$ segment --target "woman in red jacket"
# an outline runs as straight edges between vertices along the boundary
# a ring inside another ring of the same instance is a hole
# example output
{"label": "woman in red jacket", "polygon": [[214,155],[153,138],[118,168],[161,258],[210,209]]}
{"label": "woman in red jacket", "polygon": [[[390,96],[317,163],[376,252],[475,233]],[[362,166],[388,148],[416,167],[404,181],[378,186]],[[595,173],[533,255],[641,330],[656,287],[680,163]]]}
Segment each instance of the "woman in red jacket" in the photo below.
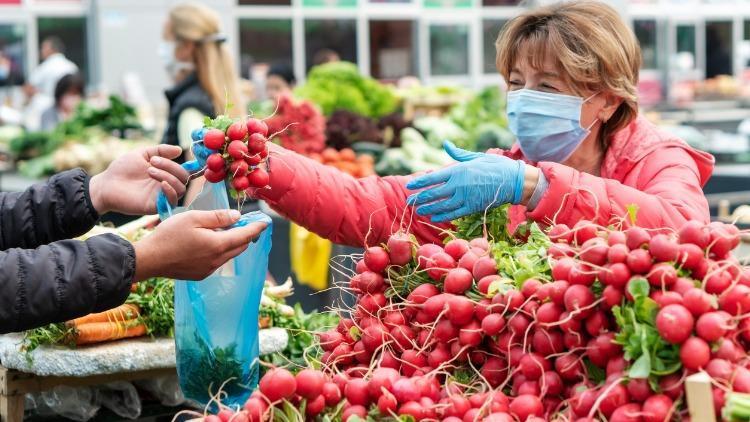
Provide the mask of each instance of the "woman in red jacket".
{"label": "woman in red jacket", "polygon": [[[512,217],[516,222],[529,218],[542,223],[557,222],[572,225],[582,219],[590,219],[604,225],[625,215],[630,204],[638,206],[637,224],[646,228],[678,227],[689,219],[709,222],[709,209],[701,188],[712,173],[713,157],[688,147],[683,141],[662,132],[638,115],[636,88],[642,56],[635,36],[614,9],[599,1],[564,2],[529,11],[507,23],[497,42],[497,67],[509,86],[507,109],[509,125],[518,140],[510,151],[465,152],[446,142],[446,150],[458,163],[438,171],[415,177],[374,177],[358,180],[277,147],[273,150],[271,164],[271,189],[260,194],[273,208],[311,230],[336,242],[354,245],[373,244],[384,241],[403,221],[421,241],[437,241],[441,227],[456,218],[510,202]],[[417,218],[408,222],[412,208],[406,206],[407,200],[417,208]]]}

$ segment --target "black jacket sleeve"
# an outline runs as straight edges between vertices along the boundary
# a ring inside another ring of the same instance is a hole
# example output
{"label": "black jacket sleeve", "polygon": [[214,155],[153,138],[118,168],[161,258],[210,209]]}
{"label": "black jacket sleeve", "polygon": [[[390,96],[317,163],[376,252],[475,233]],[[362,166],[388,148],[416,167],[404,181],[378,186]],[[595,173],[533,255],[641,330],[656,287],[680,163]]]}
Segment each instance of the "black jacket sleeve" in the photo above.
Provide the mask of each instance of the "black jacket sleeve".
{"label": "black jacket sleeve", "polygon": [[0,193],[0,250],[17,247],[22,248],[34,248],[57,240],[75,237],[83,234],[92,228],[99,218],[98,213],[94,208],[89,195],[89,177],[81,168],[56,174],[46,183],[34,185],[23,192],[13,193]]}
{"label": "black jacket sleeve", "polygon": [[55,322],[65,321],[94,312],[101,312],[122,304],[129,294],[135,268],[135,253],[131,243],[112,233],[92,237],[86,241],[66,240],[58,241],[32,249],[10,249],[0,253],[0,333],[21,331]]}

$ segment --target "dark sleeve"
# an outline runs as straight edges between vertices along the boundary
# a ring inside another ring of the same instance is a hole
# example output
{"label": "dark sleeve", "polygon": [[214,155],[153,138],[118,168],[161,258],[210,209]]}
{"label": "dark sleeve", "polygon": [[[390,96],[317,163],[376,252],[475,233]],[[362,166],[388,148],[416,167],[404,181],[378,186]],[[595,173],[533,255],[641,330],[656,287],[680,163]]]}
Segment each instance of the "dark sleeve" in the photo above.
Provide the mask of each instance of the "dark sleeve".
{"label": "dark sleeve", "polygon": [[57,240],[75,237],[86,233],[98,220],[99,216],[92,203],[88,191],[90,178],[81,168],[56,174],[46,183],[37,184],[22,192],[0,193],[0,249],[3,250],[14,247],[31,249]]}
{"label": "dark sleeve", "polygon": [[106,234],[93,237],[85,241],[63,240],[33,249],[10,249],[0,253],[0,333],[15,332],[42,326],[54,322],[62,322],[94,312],[101,312],[115,307],[123,303],[129,294],[135,270],[135,252],[130,242],[114,234]]}

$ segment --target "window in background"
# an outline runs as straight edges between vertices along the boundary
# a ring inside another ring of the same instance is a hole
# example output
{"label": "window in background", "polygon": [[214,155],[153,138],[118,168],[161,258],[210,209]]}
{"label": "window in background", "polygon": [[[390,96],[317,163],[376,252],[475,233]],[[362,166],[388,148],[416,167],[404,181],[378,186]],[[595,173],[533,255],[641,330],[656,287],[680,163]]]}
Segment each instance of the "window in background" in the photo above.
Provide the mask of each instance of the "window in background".
{"label": "window in background", "polygon": [[696,27],[692,24],[682,24],[676,26],[676,55],[671,67],[677,70],[681,70],[685,71],[695,69],[696,65]]}
{"label": "window in background", "polygon": [[395,79],[405,76],[416,76],[416,62],[417,56],[415,27],[414,22],[409,20],[403,21],[370,21],[369,25],[370,35],[370,51],[371,73],[373,77],[384,79]]}
{"label": "window in background", "polygon": [[483,70],[485,74],[493,74],[497,72],[496,65],[496,52],[495,43],[500,32],[500,31],[507,21],[504,19],[487,19],[483,21]]}
{"label": "window in background", "polygon": [[7,76],[0,75],[0,86],[15,85],[19,85],[24,81],[27,69],[26,64],[26,50],[25,37],[26,31],[24,26],[20,24],[4,24],[0,26],[0,55],[1,65],[7,68]]}
{"label": "window in background", "polygon": [[463,75],[468,75],[469,71],[468,36],[469,29],[468,25],[444,24],[433,24],[429,26],[430,46],[430,74],[434,76]]}
{"label": "window in background", "polygon": [[238,0],[238,5],[291,5],[291,0]]}
{"label": "window in background", "polygon": [[369,0],[369,3],[378,4],[382,4],[386,3],[395,4],[412,3],[412,0]]}
{"label": "window in background", "polygon": [[485,6],[515,6],[520,4],[522,0],[482,0],[482,5]]}
{"label": "window in background", "polygon": [[733,49],[732,32],[732,21],[706,21],[706,73],[706,78],[711,78],[720,75],[733,75],[733,66],[732,53]]}
{"label": "window in background", "polygon": [[86,39],[86,18],[82,17],[41,17],[37,20],[39,49],[44,39],[50,36],[56,36],[60,38],[65,46],[65,56],[77,65],[88,82],[90,77],[88,70],[88,57]]}
{"label": "window in background", "polygon": [[337,53],[342,60],[357,63],[357,38],[356,21],[352,19],[322,20],[316,19],[309,19],[305,21],[305,45],[306,67],[308,71],[314,64],[315,55],[319,52],[326,49],[332,50]]}
{"label": "window in background", "polygon": [[240,19],[240,51],[241,73],[243,77],[248,77],[252,67],[261,64],[271,65],[277,63],[292,66],[292,23],[290,19]]}
{"label": "window in background", "polygon": [[657,28],[656,21],[652,19],[648,19],[646,20],[634,20],[634,32],[641,46],[642,58],[642,67],[645,69],[658,69],[657,50]]}

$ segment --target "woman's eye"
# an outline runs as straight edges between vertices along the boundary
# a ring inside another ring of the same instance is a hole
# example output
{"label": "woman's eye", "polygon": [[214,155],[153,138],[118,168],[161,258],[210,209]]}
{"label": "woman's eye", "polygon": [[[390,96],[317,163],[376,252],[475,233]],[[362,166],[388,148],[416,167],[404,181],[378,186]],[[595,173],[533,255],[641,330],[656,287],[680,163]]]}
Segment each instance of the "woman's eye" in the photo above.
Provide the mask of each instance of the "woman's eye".
{"label": "woman's eye", "polygon": [[519,81],[515,81],[511,80],[509,83],[509,86],[513,88],[517,88],[522,86],[522,83]]}
{"label": "woman's eye", "polygon": [[543,90],[552,91],[559,91],[558,89],[553,86],[549,84],[542,84],[541,87]]}

